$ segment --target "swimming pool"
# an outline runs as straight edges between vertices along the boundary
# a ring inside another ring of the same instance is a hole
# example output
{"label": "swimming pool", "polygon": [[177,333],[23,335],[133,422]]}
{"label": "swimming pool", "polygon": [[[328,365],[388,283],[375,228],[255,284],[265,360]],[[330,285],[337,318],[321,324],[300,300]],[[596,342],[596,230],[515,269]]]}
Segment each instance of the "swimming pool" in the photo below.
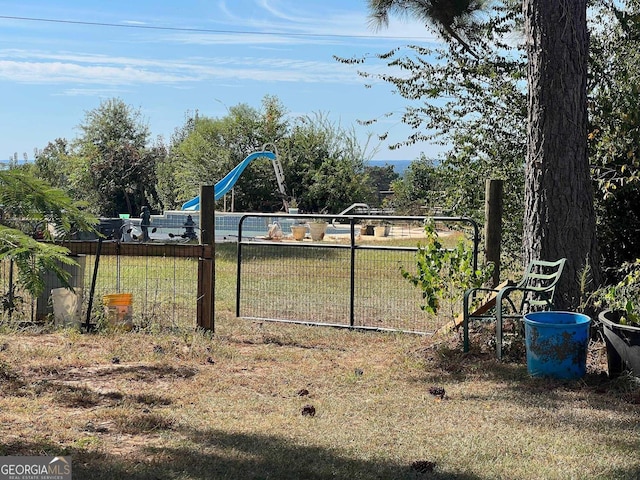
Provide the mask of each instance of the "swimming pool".
{"label": "swimming pool", "polygon": [[[234,242],[238,240],[238,227],[242,218],[242,239],[267,237],[270,227],[275,221],[279,224],[284,236],[291,236],[291,226],[297,223],[307,224],[314,217],[310,215],[292,216],[281,214],[268,215],[243,212],[216,212],[214,216],[215,224],[215,242]],[[199,211],[167,211],[160,215],[152,215],[150,236],[153,241],[176,241],[185,240],[182,236],[185,231],[185,224],[189,215],[195,223],[199,226]],[[141,236],[140,219],[125,219],[128,228],[122,229],[130,234],[123,241],[133,241],[129,238]],[[349,227],[345,225],[337,228],[329,223],[326,234],[349,234]],[[199,230],[197,226],[195,230],[199,237]]]}

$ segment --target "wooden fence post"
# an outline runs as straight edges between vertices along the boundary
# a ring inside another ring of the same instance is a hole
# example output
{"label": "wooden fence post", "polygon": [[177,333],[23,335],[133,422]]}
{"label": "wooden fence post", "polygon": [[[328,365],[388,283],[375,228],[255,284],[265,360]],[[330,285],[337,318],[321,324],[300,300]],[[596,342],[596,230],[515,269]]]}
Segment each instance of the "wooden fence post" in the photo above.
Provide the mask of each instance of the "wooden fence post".
{"label": "wooden fence post", "polygon": [[200,189],[200,211],[199,215],[200,223],[200,241],[201,245],[210,245],[211,248],[202,250],[208,253],[203,257],[199,258],[198,267],[197,310],[197,326],[206,330],[214,331],[215,319],[214,321],[215,305],[214,297],[215,289],[215,252],[214,185],[203,185]]}
{"label": "wooden fence post", "polygon": [[496,287],[500,282],[501,231],[502,225],[503,195],[503,180],[489,179],[486,181],[485,194],[485,258],[486,262],[493,262],[495,267],[492,279],[492,288]]}

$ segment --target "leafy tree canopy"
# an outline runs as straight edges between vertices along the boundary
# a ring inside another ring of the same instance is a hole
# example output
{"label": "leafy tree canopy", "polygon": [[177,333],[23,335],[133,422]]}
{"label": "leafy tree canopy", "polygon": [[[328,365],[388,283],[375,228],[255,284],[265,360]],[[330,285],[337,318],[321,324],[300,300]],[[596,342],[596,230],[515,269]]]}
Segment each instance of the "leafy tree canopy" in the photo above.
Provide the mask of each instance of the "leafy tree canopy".
{"label": "leafy tree canopy", "polygon": [[640,93],[640,2],[636,0],[615,3],[609,8],[599,10],[593,21],[594,27],[591,34],[590,117],[589,136],[590,156],[597,188],[597,207],[600,243],[608,247],[602,250],[606,267],[616,267],[640,258],[640,239],[637,233],[640,229],[640,107],[638,100]]}
{"label": "leafy tree canopy", "polygon": [[[373,189],[365,173],[366,147],[360,146],[354,133],[330,122],[325,115],[319,114],[300,117],[291,120],[286,117],[286,111],[277,98],[266,96],[263,101],[262,109],[258,110],[242,104],[230,108],[227,116],[215,119],[195,115],[188,119],[183,128],[177,131],[165,167],[165,174],[170,175],[174,183],[174,198],[181,199],[177,204],[198,194],[200,185],[204,183],[216,183],[249,154],[262,149],[276,149],[284,171],[288,197],[295,197],[303,210],[310,212],[339,211],[354,202],[371,199]],[[278,187],[272,162],[266,159],[252,162],[244,172],[234,188],[234,209],[244,211],[278,211],[284,206]]]}
{"label": "leafy tree canopy", "polygon": [[66,285],[69,274],[62,269],[62,264],[74,263],[68,256],[68,249],[57,245],[39,242],[37,238],[50,238],[53,230],[58,237],[67,235],[76,230],[90,231],[97,220],[85,212],[62,191],[54,188],[27,172],[19,169],[0,170],[0,260],[9,259],[16,263],[18,271],[18,278],[21,285],[32,294],[37,295],[44,289],[43,276],[46,271],[54,271]]}
{"label": "leafy tree canopy", "polygon": [[156,164],[166,153],[161,143],[152,147],[148,145],[150,133],[147,124],[142,120],[140,112],[131,108],[119,99],[110,99],[101,103],[99,107],[86,113],[84,121],[79,127],[83,133],[74,144],[70,170],[70,181],[73,195],[89,199],[91,209],[104,216],[115,216],[119,213],[138,214],[143,205],[157,205],[159,201],[156,191]]}

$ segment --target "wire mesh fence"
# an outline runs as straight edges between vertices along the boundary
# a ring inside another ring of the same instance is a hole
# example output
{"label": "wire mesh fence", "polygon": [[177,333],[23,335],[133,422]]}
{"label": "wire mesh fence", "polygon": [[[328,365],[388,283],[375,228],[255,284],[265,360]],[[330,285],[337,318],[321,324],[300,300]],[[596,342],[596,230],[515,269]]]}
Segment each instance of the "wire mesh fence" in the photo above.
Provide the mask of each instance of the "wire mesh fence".
{"label": "wire mesh fence", "polygon": [[[389,248],[380,251],[374,248],[360,249],[354,252],[349,247],[327,247],[301,246],[281,244],[275,245],[248,244],[243,247],[240,280],[239,317],[380,329],[421,332],[432,332],[440,326],[441,320],[424,312],[420,307],[422,300],[421,292],[402,278],[399,265],[410,266],[416,251]],[[353,276],[351,258],[354,253]]]}
{"label": "wire mesh fence", "polygon": [[[172,246],[162,246],[168,254],[163,256],[153,255],[146,256],[130,255],[125,244],[118,255],[78,255],[73,257],[77,264],[65,267],[70,276],[68,281],[81,304],[76,318],[70,319],[72,323],[86,324],[87,318],[92,326],[104,321],[103,296],[128,292],[132,296],[131,319],[134,326],[141,328],[172,328],[182,326],[192,326],[196,325],[198,264],[198,259],[172,255]],[[3,294],[2,322],[6,324],[27,325],[54,323],[59,324],[62,320],[55,315],[55,304],[57,291],[63,288],[62,282],[52,273],[45,275],[43,292],[37,297],[33,297],[20,288],[16,268],[7,260],[0,263],[0,287]]]}
{"label": "wire mesh fence", "polygon": [[[312,217],[303,215],[252,215],[245,215],[252,225],[281,225],[282,236],[274,239],[253,229],[248,240],[243,239],[241,227],[231,255],[229,247],[224,249],[226,257],[217,254],[215,303],[225,309],[236,308],[236,316],[247,318],[429,333],[438,329],[444,320],[421,310],[422,293],[402,277],[400,267],[410,268],[415,265],[416,246],[424,234],[423,217],[341,217],[338,223],[334,217],[324,216],[332,228],[320,241],[309,239],[309,232],[300,242],[293,239],[290,230],[295,224],[311,225]],[[100,254],[92,242],[89,251],[75,257],[77,265],[67,267],[71,284],[82,303],[79,322],[95,324],[104,320],[103,296],[123,293],[132,294],[132,322],[135,327],[154,328],[196,327],[198,311],[198,245],[164,244],[135,245],[109,240]],[[17,273],[9,261],[0,262],[0,294],[2,298],[2,322],[21,325],[54,322],[52,292],[63,286],[53,274],[44,279],[45,289],[36,299],[19,288]],[[452,223],[465,224],[469,219],[439,219],[443,231]],[[379,236],[366,231],[372,219],[382,228]],[[472,234],[477,256],[477,226],[472,224]]]}
{"label": "wire mesh fence", "polygon": [[[196,322],[197,272],[197,259],[168,256],[164,257],[150,256],[109,256],[101,256],[99,263],[99,270],[95,287],[92,317],[99,319],[103,311],[102,300],[104,295],[126,292],[132,294],[132,302],[133,324],[142,328],[153,327],[162,328],[184,326],[194,326]],[[84,291],[87,292],[95,267],[95,256],[87,256]]]}
{"label": "wire mesh fence", "polygon": [[[241,237],[238,245],[237,316],[255,319],[330,325],[369,329],[393,330],[424,333],[434,332],[447,320],[427,313],[420,308],[423,303],[422,292],[402,277],[401,266],[410,269],[414,266],[418,240],[424,236],[424,217],[376,217],[377,226],[386,228],[380,235],[367,235],[364,228],[371,217],[344,217],[340,220],[349,227],[340,232],[315,242],[307,237],[297,240],[286,234],[276,241],[246,240]],[[471,225],[477,262],[478,226],[467,218],[442,218],[437,221]],[[253,223],[254,214],[245,216]],[[286,216],[281,222],[291,221]],[[332,217],[324,216],[330,221]]]}
{"label": "wire mesh fence", "polygon": [[0,263],[0,273],[1,305],[2,323],[19,322],[31,319],[35,314],[32,296],[23,289],[19,287],[18,274],[14,264],[8,260],[5,260]]}

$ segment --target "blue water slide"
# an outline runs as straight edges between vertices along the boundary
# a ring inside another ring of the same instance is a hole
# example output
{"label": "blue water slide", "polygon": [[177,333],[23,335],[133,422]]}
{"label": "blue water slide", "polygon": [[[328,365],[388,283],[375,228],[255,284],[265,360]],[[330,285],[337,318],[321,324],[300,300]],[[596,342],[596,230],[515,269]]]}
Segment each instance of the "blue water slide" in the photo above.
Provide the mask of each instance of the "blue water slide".
{"label": "blue water slide", "polygon": [[[214,185],[214,199],[218,200],[224,196],[234,186],[245,169],[253,160],[260,158],[268,158],[273,161],[275,161],[276,157],[275,153],[268,151],[258,151],[249,155],[240,163],[235,167],[224,177]],[[195,211],[199,210],[200,201],[200,197],[196,196],[182,205],[182,210],[190,210]]]}

